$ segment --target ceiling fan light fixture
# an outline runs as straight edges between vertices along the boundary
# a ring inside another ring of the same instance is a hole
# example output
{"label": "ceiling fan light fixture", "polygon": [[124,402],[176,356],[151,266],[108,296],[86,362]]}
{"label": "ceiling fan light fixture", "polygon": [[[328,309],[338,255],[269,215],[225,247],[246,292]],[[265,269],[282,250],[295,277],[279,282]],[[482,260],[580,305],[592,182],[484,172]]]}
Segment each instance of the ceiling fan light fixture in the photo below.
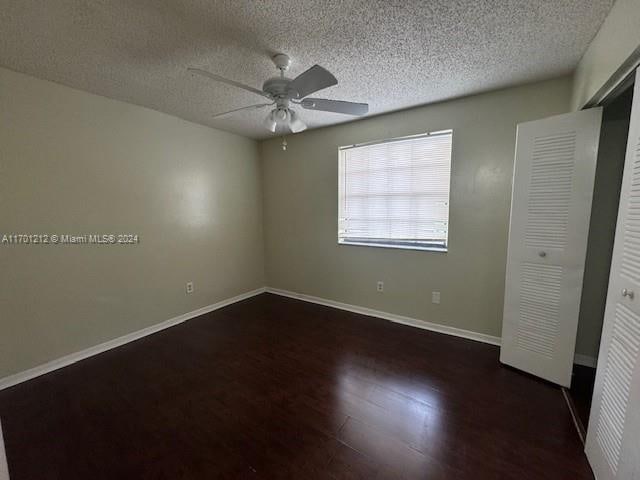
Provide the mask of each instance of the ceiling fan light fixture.
{"label": "ceiling fan light fixture", "polygon": [[265,118],[263,122],[263,124],[267,129],[273,133],[275,133],[277,125],[277,120],[276,122],[275,114],[276,110],[272,110]]}
{"label": "ceiling fan light fixture", "polygon": [[275,110],[276,121],[280,124],[286,124],[289,118],[289,111],[285,108],[279,108]]}
{"label": "ceiling fan light fixture", "polygon": [[290,121],[289,125],[290,129],[293,133],[297,133],[303,131],[307,128],[307,126],[299,117],[294,111],[290,111]]}

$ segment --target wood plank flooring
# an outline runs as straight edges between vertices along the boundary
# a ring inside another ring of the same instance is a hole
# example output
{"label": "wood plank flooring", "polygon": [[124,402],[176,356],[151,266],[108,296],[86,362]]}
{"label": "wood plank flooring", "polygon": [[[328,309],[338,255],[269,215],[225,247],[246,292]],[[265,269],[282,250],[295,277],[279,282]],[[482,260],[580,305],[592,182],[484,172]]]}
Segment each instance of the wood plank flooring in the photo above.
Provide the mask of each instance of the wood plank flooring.
{"label": "wood plank flooring", "polygon": [[475,479],[593,479],[560,389],[498,364],[498,348],[299,301],[263,294],[31,381],[0,392],[0,409],[11,480],[140,479]]}
{"label": "wood plank flooring", "polygon": [[574,365],[573,370],[572,383],[569,392],[574,403],[578,419],[582,424],[585,432],[588,426],[592,398],[595,381],[596,368],[579,365]]}

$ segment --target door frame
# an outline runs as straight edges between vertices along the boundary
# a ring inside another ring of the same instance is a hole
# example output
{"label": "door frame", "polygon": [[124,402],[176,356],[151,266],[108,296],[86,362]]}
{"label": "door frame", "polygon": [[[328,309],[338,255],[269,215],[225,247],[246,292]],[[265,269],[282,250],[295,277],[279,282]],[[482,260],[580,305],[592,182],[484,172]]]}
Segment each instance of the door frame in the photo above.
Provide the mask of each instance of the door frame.
{"label": "door frame", "polygon": [[[605,107],[611,104],[629,88],[635,83],[636,70],[640,69],[640,45],[629,58],[600,90],[596,94],[589,103],[584,106],[581,110],[596,107]],[[595,359],[595,363],[591,366],[596,369],[600,360],[600,355],[598,351],[598,355]],[[599,93],[608,85],[605,96],[599,98]],[[613,256],[609,263],[609,270],[613,261]],[[628,63],[634,65],[629,71]],[[626,155],[625,160],[623,168],[626,166]],[[618,221],[616,219],[616,230]],[[619,74],[621,76],[615,77]],[[588,432],[588,425],[586,428]]]}
{"label": "door frame", "polygon": [[[637,94],[638,85],[633,84],[640,81],[640,47],[634,51],[635,55],[633,65],[627,62],[621,67],[618,70],[605,86],[612,83],[616,74],[621,74],[614,86],[611,86],[604,96],[598,100],[597,106],[605,107],[609,105],[618,98],[630,88],[634,88]],[[591,408],[589,414],[589,422],[587,426],[584,439],[581,437],[585,446],[585,455],[588,451],[587,446],[587,436],[590,432],[594,434],[596,426],[593,420],[594,408],[594,400],[596,396],[595,384],[591,398]],[[607,360],[603,355],[602,347],[606,331],[605,318],[603,318],[603,327],[600,335],[599,349],[596,360],[596,371],[598,372],[602,362]],[[614,263],[614,257],[613,253],[609,264],[609,281],[607,285],[607,309],[608,306],[610,290],[613,279],[613,274],[611,270]],[[621,226],[621,221],[624,222],[620,211],[623,199],[621,196],[620,198],[615,230],[617,238],[619,234]],[[627,154],[629,146],[625,147],[625,156],[623,166],[625,174],[628,167],[627,163],[629,159]],[[620,197],[624,187],[624,176],[619,192]],[[640,99],[634,98],[634,101],[640,101]],[[575,424],[578,429],[578,423]],[[590,465],[592,460],[589,460]],[[595,467],[591,465],[592,469]]]}
{"label": "door frame", "polygon": [[583,105],[580,109],[586,109],[598,106],[606,106],[616,98],[634,82],[635,72],[640,66],[640,46],[638,46],[593,96],[587,103]]}
{"label": "door frame", "polygon": [[0,480],[9,480],[8,466],[7,461],[6,452],[4,446],[3,434],[2,429],[2,425],[0,421]]}

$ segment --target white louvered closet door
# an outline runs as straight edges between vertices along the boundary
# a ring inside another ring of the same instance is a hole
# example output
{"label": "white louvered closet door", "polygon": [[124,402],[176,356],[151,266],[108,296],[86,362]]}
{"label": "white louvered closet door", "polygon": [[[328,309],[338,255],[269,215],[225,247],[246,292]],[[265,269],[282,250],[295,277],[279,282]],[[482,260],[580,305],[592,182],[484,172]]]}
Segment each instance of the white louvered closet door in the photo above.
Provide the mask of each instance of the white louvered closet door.
{"label": "white louvered closet door", "polygon": [[622,479],[627,480],[640,479],[640,245],[640,75],[636,74],[636,79],[615,239],[595,386],[586,442],[586,452],[598,480]]}
{"label": "white louvered closet door", "polygon": [[501,362],[561,385],[569,386],[572,369],[594,181],[602,111],[598,108],[548,118],[518,125],[507,261],[501,355]]}

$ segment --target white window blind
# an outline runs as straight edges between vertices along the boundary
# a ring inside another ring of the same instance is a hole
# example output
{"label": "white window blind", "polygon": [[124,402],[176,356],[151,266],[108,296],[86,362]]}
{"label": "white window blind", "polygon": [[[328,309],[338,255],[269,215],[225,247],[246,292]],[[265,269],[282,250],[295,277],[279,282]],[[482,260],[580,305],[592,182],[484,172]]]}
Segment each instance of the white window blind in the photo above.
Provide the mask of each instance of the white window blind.
{"label": "white window blind", "polygon": [[452,130],[387,140],[370,144],[341,147],[339,151],[339,243],[404,248],[447,250],[450,180],[452,145]]}

